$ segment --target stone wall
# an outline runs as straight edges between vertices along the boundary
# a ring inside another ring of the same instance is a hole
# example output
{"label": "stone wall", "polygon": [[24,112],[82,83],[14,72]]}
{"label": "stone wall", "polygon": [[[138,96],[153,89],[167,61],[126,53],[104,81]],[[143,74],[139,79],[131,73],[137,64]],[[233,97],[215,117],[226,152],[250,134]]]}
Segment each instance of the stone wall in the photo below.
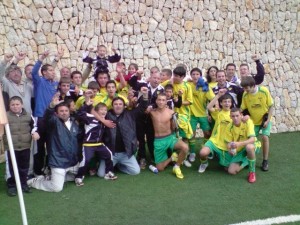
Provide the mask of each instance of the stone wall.
{"label": "stone wall", "polygon": [[2,0],[0,4],[0,58],[7,52],[27,51],[28,57],[20,64],[24,65],[37,59],[38,54],[49,48],[53,56],[58,46],[65,48],[65,55],[57,67],[66,66],[83,70],[82,52],[90,47],[95,47],[99,44],[106,44],[109,49],[113,46],[119,50],[126,64],[130,62],[137,62],[139,66],[145,69],[145,73],[149,74],[149,68],[156,65],[161,68],[171,68],[178,63],[186,63],[189,68],[198,67],[205,69],[214,64],[222,69],[228,62],[233,62],[238,65],[244,62],[250,63],[255,74],[255,65],[251,60],[251,54],[260,54],[267,73],[264,84],[268,86],[275,101],[275,115],[273,119],[273,132],[280,132],[300,130],[300,93],[299,89],[300,37],[300,4],[298,0],[207,0],[201,1],[189,0],[73,0]]}

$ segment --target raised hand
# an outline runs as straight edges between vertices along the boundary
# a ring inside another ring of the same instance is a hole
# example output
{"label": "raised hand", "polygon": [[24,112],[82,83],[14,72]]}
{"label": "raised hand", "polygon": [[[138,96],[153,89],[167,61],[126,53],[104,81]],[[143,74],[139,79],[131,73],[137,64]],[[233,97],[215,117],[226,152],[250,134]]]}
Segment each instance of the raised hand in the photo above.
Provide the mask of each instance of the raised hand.
{"label": "raised hand", "polygon": [[41,54],[39,58],[40,61],[42,61],[46,58],[47,58],[49,54],[49,50],[47,50]]}
{"label": "raised hand", "polygon": [[58,47],[57,53],[56,57],[59,59],[63,57],[64,53],[64,48],[60,47]]}
{"label": "raised hand", "polygon": [[6,63],[10,62],[12,60],[13,56],[14,55],[10,53],[6,53],[5,55],[4,53],[4,59]]}
{"label": "raised hand", "polygon": [[25,58],[27,55],[25,52],[19,52],[19,53],[15,55],[15,59],[16,63],[17,63]]}
{"label": "raised hand", "polygon": [[65,101],[63,100],[59,100],[59,98],[60,94],[57,92],[52,99],[51,104],[50,102],[50,107],[53,108],[57,105]]}

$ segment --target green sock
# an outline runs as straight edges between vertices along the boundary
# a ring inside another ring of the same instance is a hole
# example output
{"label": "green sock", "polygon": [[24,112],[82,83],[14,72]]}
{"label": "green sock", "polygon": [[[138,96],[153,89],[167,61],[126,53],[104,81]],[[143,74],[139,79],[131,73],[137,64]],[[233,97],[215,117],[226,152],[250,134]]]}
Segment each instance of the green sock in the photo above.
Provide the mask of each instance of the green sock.
{"label": "green sock", "polygon": [[208,164],[208,160],[207,159],[205,160],[201,160],[200,158],[200,163],[203,164]]}
{"label": "green sock", "polygon": [[189,148],[190,153],[195,153],[195,148],[196,142],[194,138],[188,140]]}
{"label": "green sock", "polygon": [[249,159],[248,158],[249,164],[249,172],[255,172],[256,159],[251,160]]}

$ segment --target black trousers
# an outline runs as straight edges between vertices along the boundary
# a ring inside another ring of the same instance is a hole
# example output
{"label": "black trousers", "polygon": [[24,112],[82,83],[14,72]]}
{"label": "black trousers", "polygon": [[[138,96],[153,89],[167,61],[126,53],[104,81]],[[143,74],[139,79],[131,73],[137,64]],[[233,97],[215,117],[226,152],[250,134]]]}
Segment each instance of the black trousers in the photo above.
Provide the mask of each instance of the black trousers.
{"label": "black trousers", "polygon": [[88,167],[89,164],[91,160],[95,155],[96,154],[99,159],[103,159],[105,162],[105,173],[112,172],[113,172],[113,155],[109,148],[108,148],[104,145],[100,145],[102,146],[84,146],[82,150],[83,159],[82,159],[76,178],[81,178],[86,174]]}
{"label": "black trousers", "polygon": [[146,158],[146,154],[145,143],[146,145],[145,136],[146,136],[147,141],[147,145],[152,161],[154,158],[154,130],[152,122],[152,120],[149,115],[145,118],[137,118],[136,122],[137,134],[137,138],[139,142],[138,157],[138,159],[145,158]]}
{"label": "black trousers", "polygon": [[[26,187],[27,185],[27,177],[29,168],[30,154],[30,149],[23,149],[25,150],[18,151],[14,151],[15,153],[18,170],[20,178],[21,185],[22,187]],[[11,176],[7,179],[7,187],[10,188],[16,187],[15,176],[13,169],[10,153],[8,152],[7,151],[8,158],[8,162],[9,172]]]}
{"label": "black trousers", "polygon": [[43,169],[46,165],[46,149],[45,144],[46,146],[47,132],[46,122],[45,119],[42,117],[38,117],[37,126],[38,126],[38,130],[40,137],[40,138],[37,142],[37,152],[34,156],[34,162],[33,166],[34,172],[36,175],[42,175],[43,173]]}

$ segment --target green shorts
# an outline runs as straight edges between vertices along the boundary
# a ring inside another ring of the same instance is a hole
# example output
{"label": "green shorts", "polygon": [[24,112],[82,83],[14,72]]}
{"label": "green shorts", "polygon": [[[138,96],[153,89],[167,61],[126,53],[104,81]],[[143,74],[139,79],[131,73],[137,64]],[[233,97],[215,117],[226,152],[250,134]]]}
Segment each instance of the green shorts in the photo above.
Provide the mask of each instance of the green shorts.
{"label": "green shorts", "polygon": [[170,149],[173,151],[175,145],[178,141],[178,140],[175,135],[176,134],[170,134],[170,135],[160,138],[155,138],[154,143],[154,153],[155,163],[157,164],[162,162],[168,159],[167,150]]}
{"label": "green shorts", "polygon": [[270,133],[272,125],[271,121],[267,124],[269,125],[265,128],[261,128],[261,126],[259,125],[255,125],[254,130],[255,128],[255,133],[256,137],[258,137],[261,130],[261,134],[266,136],[270,136]]}
{"label": "green shorts", "polygon": [[202,129],[204,131],[210,131],[211,129],[210,125],[208,121],[207,117],[196,117],[192,115],[190,119],[190,123],[193,131],[196,131],[197,126],[198,122],[200,125],[200,129]]}
{"label": "green shorts", "polygon": [[[244,148],[235,155],[234,156],[230,154],[227,150],[222,150],[218,148],[217,148],[210,140],[205,143],[205,146],[209,148],[211,152],[216,154],[219,160],[219,164],[225,167],[230,167],[228,166],[232,163],[240,163],[242,167],[248,166],[249,162],[247,157],[247,153],[245,148]],[[259,147],[256,147],[255,152],[259,151]]]}

